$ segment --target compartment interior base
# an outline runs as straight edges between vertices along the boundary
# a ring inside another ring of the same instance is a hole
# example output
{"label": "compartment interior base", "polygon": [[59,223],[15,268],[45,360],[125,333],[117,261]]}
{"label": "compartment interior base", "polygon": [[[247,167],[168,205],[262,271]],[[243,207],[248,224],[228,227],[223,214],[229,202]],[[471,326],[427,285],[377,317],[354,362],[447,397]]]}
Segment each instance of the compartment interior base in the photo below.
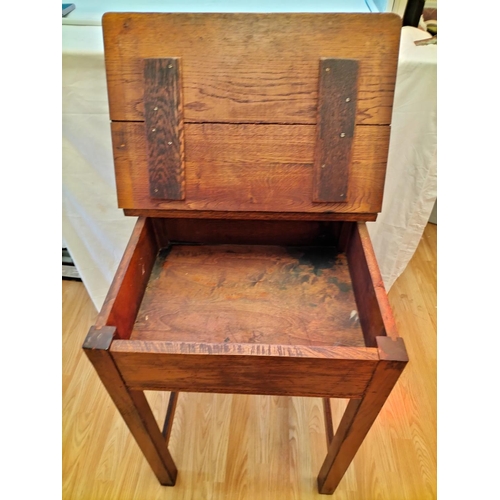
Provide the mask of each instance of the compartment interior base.
{"label": "compartment interior base", "polygon": [[365,343],[358,316],[346,255],[338,252],[335,247],[297,247],[250,245],[172,245],[159,251],[151,273],[130,339],[219,343],[246,343],[330,346],[337,345],[364,347]]}

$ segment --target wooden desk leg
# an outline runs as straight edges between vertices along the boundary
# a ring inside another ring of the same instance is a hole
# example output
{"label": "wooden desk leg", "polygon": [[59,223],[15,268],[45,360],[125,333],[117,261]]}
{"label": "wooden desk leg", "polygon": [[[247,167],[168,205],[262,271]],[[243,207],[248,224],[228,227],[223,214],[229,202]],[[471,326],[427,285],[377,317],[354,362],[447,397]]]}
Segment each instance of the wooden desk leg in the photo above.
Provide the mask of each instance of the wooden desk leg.
{"label": "wooden desk leg", "polygon": [[163,427],[162,434],[164,438],[165,443],[168,447],[169,440],[173,424],[173,420],[178,398],[179,392],[171,392],[170,395],[166,415]]}
{"label": "wooden desk leg", "polygon": [[325,421],[325,434],[327,445],[328,450],[332,442],[334,437],[334,432],[332,416],[330,398],[323,398],[324,419]]}
{"label": "wooden desk leg", "polygon": [[143,391],[133,391],[127,388],[108,350],[111,343],[115,327],[104,327],[98,330],[91,328],[83,346],[87,356],[94,366],[100,378],[159,481],[162,485],[172,486],[176,483],[177,469],[168,449],[163,436],[156,422]]}
{"label": "wooden desk leg", "polygon": [[328,448],[327,455],[318,475],[318,489],[321,494],[332,494],[337,487],[390,393],[406,364],[407,359],[403,341],[399,338],[395,341],[388,339],[377,337],[379,352],[381,358],[369,383],[364,396],[360,399],[351,399],[348,404],[338,428]]}

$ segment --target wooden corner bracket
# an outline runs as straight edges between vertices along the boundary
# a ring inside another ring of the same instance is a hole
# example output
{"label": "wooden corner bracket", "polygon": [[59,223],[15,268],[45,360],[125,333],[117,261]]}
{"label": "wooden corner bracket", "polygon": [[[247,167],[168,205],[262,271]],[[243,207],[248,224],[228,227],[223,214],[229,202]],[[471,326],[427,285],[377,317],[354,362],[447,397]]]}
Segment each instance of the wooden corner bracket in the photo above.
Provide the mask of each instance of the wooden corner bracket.
{"label": "wooden corner bracket", "polygon": [[404,340],[400,337],[394,339],[390,337],[382,336],[377,336],[376,340],[379,356],[380,359],[386,361],[398,361],[402,363],[406,364],[409,360],[406,350]]}
{"label": "wooden corner bracket", "polygon": [[116,331],[116,327],[112,326],[104,326],[100,328],[97,328],[93,325],[89,330],[89,331],[85,340],[82,347],[86,350],[108,350],[115,335]]}

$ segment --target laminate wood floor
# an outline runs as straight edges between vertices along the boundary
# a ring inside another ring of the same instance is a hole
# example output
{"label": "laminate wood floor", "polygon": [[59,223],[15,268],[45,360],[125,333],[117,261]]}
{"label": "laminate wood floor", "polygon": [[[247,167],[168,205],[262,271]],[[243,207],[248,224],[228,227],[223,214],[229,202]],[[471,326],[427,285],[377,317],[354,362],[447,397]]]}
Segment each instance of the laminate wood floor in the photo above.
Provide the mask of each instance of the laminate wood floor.
{"label": "laminate wood floor", "polygon": [[[177,485],[173,488],[160,486],[80,347],[97,314],[82,283],[63,280],[63,499],[68,500],[91,499],[101,500],[260,499],[323,499],[329,497],[317,494],[316,477],[326,453],[326,442],[321,399],[262,396],[194,394],[183,393],[179,397],[170,444],[171,452],[179,470]],[[436,317],[436,254],[437,226],[428,224],[416,253],[404,273],[394,284],[388,296],[398,325],[411,360],[334,495],[334,500],[423,500],[436,498]],[[164,417],[169,393],[147,393],[158,421]],[[334,423],[338,424],[345,401],[332,400]]]}

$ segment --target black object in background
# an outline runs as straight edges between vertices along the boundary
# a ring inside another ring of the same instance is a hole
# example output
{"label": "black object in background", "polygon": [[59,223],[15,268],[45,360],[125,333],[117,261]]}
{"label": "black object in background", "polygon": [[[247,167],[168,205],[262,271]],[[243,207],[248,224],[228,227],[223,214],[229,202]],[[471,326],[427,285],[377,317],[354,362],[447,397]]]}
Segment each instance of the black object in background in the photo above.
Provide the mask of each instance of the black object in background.
{"label": "black object in background", "polygon": [[403,26],[409,26],[418,27],[419,22],[425,5],[425,0],[408,0],[405,11],[403,17]]}

